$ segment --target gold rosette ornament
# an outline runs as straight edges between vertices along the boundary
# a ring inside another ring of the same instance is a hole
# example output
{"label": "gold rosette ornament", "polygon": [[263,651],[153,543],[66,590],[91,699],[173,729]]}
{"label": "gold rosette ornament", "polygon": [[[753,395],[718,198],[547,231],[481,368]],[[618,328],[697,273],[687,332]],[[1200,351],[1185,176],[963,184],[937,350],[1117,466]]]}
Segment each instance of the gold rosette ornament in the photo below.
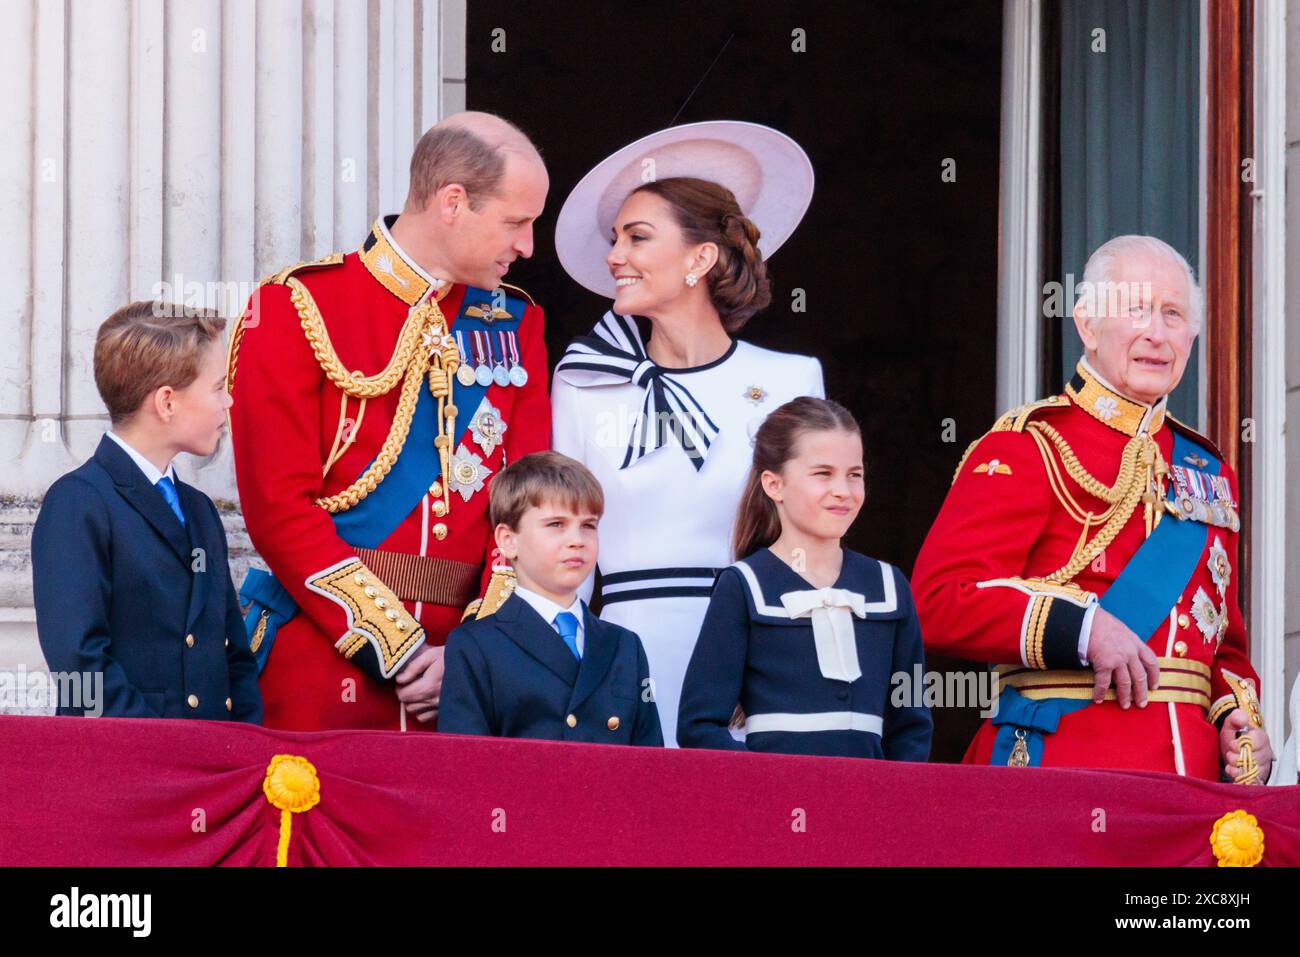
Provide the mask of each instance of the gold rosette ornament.
{"label": "gold rosette ornament", "polygon": [[263,784],[263,791],[268,801],[281,812],[280,829],[276,867],[286,867],[293,814],[306,812],[320,802],[320,783],[315,767],[302,756],[280,754],[273,757],[267,768]]}
{"label": "gold rosette ornament", "polygon": [[1210,839],[1211,847],[1220,867],[1252,867],[1261,862],[1264,850],[1264,834],[1253,815],[1239,809],[1224,815],[1215,822]]}

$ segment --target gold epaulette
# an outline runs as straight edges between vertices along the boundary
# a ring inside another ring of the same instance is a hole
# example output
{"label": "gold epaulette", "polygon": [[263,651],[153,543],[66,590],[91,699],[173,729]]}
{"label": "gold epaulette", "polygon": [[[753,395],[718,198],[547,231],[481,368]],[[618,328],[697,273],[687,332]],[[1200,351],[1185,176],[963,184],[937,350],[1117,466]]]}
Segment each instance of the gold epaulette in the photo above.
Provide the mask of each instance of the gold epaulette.
{"label": "gold epaulette", "polygon": [[502,288],[515,293],[520,297],[524,299],[531,305],[536,305],[536,303],[529,293],[517,286],[505,283],[500,283]]}
{"label": "gold epaulette", "polygon": [[1062,408],[1071,404],[1067,395],[1055,395],[1011,409],[1000,416],[989,431],[971,443],[964,452],[953,475],[952,484],[956,479],[970,454],[983,438],[990,434],[1003,431],[1024,432],[1027,424],[1034,415],[1042,410]]}
{"label": "gold epaulette", "polygon": [[1045,409],[1052,409],[1070,406],[1070,399],[1064,395],[1056,395],[1016,407],[1000,416],[989,432],[1008,431],[1023,432],[1029,420],[1038,412]]}
{"label": "gold epaulette", "polygon": [[[258,289],[267,284],[284,284],[288,278],[297,272],[342,264],[344,260],[344,253],[335,253],[316,260],[298,262],[260,280],[257,285]],[[245,308],[237,318],[228,336],[226,386],[227,391],[233,390],[239,349],[244,331],[244,322],[249,310]]]}
{"label": "gold epaulette", "polygon": [[495,613],[513,593],[516,586],[516,578],[513,568],[494,568],[483,597],[472,602],[468,605],[462,617],[462,621],[472,618],[479,619]]}
{"label": "gold epaulette", "polygon": [[344,262],[345,254],[340,252],[331,254],[316,260],[299,262],[265,278],[261,284],[273,283],[284,284],[288,277],[300,272],[323,267],[340,265]]}

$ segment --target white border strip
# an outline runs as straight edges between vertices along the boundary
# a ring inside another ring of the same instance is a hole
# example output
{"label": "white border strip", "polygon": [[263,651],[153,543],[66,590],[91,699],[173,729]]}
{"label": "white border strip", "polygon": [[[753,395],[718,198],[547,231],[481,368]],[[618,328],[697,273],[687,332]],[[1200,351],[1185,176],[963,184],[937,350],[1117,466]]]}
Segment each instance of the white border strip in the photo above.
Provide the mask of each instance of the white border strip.
{"label": "white border strip", "polygon": [[1042,394],[1039,379],[1042,275],[1040,257],[1040,186],[1041,0],[1003,0],[1002,121],[1000,151],[999,252],[997,318],[997,409],[1006,410],[1036,399]]}
{"label": "white border strip", "polygon": [[790,713],[768,713],[747,716],[745,728],[748,735],[766,732],[816,732],[849,730],[882,735],[883,721],[881,716],[856,712],[843,711],[802,714]]}
{"label": "white border strip", "polygon": [[[773,606],[766,604],[761,588],[753,570],[742,560],[731,565],[740,572],[747,582],[757,612],[764,615],[782,618],[793,618],[783,606]],[[865,603],[865,612],[869,614],[889,613],[897,610],[897,590],[891,565],[881,561],[877,561],[882,573],[884,595],[881,601]]]}
{"label": "white border strip", "polygon": [[1286,485],[1286,234],[1286,4],[1267,2],[1255,4],[1255,189],[1250,193],[1256,204],[1253,228],[1253,391],[1251,411],[1255,427],[1253,448],[1252,519],[1249,531],[1252,554],[1251,598],[1254,665],[1261,679],[1263,722],[1277,742],[1282,740],[1286,709],[1285,655]]}
{"label": "white border strip", "polygon": [[602,586],[602,594],[606,596],[629,591],[636,591],[672,587],[699,587],[712,588],[715,579],[710,575],[697,576],[665,578],[649,578],[611,584]]}

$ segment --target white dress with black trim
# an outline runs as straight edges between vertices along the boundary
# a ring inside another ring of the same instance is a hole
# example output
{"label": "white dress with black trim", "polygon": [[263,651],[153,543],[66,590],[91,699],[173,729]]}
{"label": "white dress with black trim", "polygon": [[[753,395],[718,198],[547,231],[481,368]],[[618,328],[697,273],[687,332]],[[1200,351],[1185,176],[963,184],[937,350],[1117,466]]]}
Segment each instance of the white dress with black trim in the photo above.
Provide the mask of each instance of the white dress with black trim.
{"label": "white dress with black trim", "polygon": [[[553,449],[586,463],[604,488],[605,508],[599,531],[602,618],[637,632],[645,646],[666,745],[674,746],[681,686],[716,577],[732,560],[730,545],[736,512],[752,460],[752,436],[768,413],[791,399],[807,395],[824,397],[821,365],[817,358],[771,351],[735,339],[725,355],[705,365],[681,369],[659,367],[648,359],[640,332],[632,319],[607,313],[591,334],[575,340],[557,366],[552,387]],[[590,601],[594,580],[589,578],[579,594]]]}

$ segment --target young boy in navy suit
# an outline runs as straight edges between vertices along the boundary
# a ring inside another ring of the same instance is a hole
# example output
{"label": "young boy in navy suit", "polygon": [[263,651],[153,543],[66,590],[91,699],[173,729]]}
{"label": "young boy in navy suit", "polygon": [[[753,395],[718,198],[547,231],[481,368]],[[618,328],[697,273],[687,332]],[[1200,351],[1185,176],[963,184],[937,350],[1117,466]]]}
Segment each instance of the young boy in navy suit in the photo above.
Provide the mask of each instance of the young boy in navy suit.
{"label": "young boy in navy suit", "polygon": [[556,452],[539,452],[521,458],[502,471],[491,483],[489,509],[499,552],[513,563],[518,583],[494,614],[466,621],[451,633],[446,643],[439,730],[444,732],[599,743],[663,746],[663,737],[644,650],[636,633],[594,617],[577,596],[577,590],[594,568],[597,557],[597,526],[604,507],[603,491],[592,473],[580,463]]}
{"label": "young boy in navy suit", "polygon": [[256,675],[227,561],[227,541],[218,513],[208,496],[177,478],[171,461],[180,451],[206,457],[216,450],[232,400],[226,390],[222,319],[170,304],[136,302],[117,311],[99,327],[94,352],[94,376],[112,423],[91,459],[53,484],[46,495],[34,529],[32,544],[34,594],[39,640],[51,672],[102,676],[102,702],[59,702],[58,714],[217,719],[260,723],[263,715]]}

